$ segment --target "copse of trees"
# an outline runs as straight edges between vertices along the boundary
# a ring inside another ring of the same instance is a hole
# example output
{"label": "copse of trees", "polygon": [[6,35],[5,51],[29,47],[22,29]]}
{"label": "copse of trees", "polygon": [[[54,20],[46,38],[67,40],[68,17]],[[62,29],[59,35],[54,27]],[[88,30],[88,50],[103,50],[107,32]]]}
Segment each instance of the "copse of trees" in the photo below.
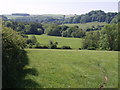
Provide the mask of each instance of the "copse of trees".
{"label": "copse of trees", "polygon": [[45,26],[43,26],[45,30],[45,34],[53,36],[57,36],[68,37],[75,37],[80,38],[85,36],[85,31],[81,29],[80,30],[78,26],[70,27],[69,27],[65,25],[61,25],[61,26],[57,24],[45,24]]}
{"label": "copse of trees", "polygon": [[45,30],[45,34],[53,36],[61,36],[61,27],[56,24],[45,24],[44,26]]}
{"label": "copse of trees", "polygon": [[102,33],[101,31],[101,35],[99,45],[100,49],[107,50],[118,50],[118,24],[110,24],[112,25],[107,25],[104,27]]}
{"label": "copse of trees", "polygon": [[94,50],[99,48],[99,42],[98,44],[100,37],[100,32],[98,31],[96,32],[90,32],[86,34],[85,39],[83,42],[83,48],[85,49],[87,49],[92,50],[90,49]]}
{"label": "copse of trees", "polygon": [[85,31],[81,29],[80,30],[78,26],[73,26],[75,27],[70,27],[65,30],[66,31],[62,31],[62,36],[65,37],[74,37],[79,38],[84,37],[86,33],[85,32]]}
{"label": "copse of trees", "polygon": [[3,25],[6,25],[4,26],[9,27],[18,32],[25,34],[35,34],[39,35],[44,33],[44,28],[43,28],[41,23],[30,23],[18,22],[8,21],[4,21]]}
{"label": "copse of trees", "polygon": [[108,25],[104,25],[106,26],[99,32],[93,32],[87,33],[87,34],[84,41],[83,42],[83,48],[86,49],[94,49],[109,50],[117,50],[115,51],[119,50],[118,45],[119,42],[118,37],[119,36],[118,29],[118,24],[112,24]]}

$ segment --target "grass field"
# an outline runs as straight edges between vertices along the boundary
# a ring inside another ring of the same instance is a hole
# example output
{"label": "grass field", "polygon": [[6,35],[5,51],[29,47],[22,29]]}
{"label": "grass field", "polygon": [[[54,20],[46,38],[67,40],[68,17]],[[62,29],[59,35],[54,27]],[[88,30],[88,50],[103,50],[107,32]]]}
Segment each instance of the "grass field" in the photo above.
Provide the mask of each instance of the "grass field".
{"label": "grass field", "polygon": [[99,25],[101,26],[102,25],[106,25],[108,23],[102,22],[89,22],[91,23],[86,23],[80,24],[82,23],[74,24],[63,24],[68,26],[71,27],[76,26],[76,25],[80,27],[78,28],[84,29],[88,28],[92,26],[96,26],[95,27]]}
{"label": "grass field", "polygon": [[[39,85],[39,86],[36,87],[49,88],[99,88],[102,83],[106,80],[106,83],[105,88],[117,88],[118,86],[118,52],[114,51],[100,51],[82,50],[64,50],[46,49],[26,49],[28,56],[29,60],[30,58],[30,64],[25,68],[35,68],[38,74],[37,76],[34,76],[34,71],[33,73],[32,71],[33,75],[28,75],[27,74],[26,79],[31,79]],[[33,86],[31,83],[31,87],[34,87],[34,83]],[[107,80],[103,78],[107,78],[109,80]]]}
{"label": "grass field", "polygon": [[[82,39],[80,38],[69,38],[61,37],[49,36],[45,34],[41,35],[35,35],[39,43],[45,45],[49,45],[50,40],[54,42],[58,41],[56,42],[58,42],[58,47],[66,46],[70,46],[71,48],[76,49],[80,48],[82,45]],[[30,36],[32,35],[27,35]]]}

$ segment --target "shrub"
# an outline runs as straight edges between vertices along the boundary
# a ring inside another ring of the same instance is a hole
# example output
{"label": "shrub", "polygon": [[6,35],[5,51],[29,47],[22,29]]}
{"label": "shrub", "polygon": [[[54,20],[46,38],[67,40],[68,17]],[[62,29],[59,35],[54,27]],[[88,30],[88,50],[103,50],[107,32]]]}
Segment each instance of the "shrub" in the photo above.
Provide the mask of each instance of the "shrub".
{"label": "shrub", "polygon": [[71,47],[69,46],[62,46],[62,49],[71,49]]}
{"label": "shrub", "polygon": [[50,43],[49,48],[52,49],[57,49],[58,42],[56,42],[50,41]]}
{"label": "shrub", "polygon": [[96,48],[94,47],[88,47],[88,50],[96,50]]}
{"label": "shrub", "polygon": [[78,48],[80,50],[83,48]]}

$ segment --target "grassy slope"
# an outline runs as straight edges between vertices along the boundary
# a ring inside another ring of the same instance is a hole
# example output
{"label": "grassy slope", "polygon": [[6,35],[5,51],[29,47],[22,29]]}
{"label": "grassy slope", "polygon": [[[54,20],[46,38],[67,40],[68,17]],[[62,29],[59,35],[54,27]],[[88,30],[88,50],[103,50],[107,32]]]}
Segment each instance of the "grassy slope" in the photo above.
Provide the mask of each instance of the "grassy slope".
{"label": "grassy slope", "polygon": [[[43,49],[45,50],[37,49],[27,49],[26,51],[28,52],[28,56],[30,59],[30,65],[27,67],[32,68],[36,68],[36,69],[38,72],[38,76],[33,76],[29,75],[25,78],[29,78],[33,80],[37,83],[41,85],[41,87],[52,88],[60,88],[58,87],[66,88],[70,87],[75,88],[99,88],[99,85],[103,82],[104,74],[101,72],[104,71],[103,67],[104,69],[105,67],[105,75],[109,78],[105,87],[108,88],[113,88],[118,87],[118,52],[112,51],[97,51],[79,50],[81,51],[75,50],[53,50]],[[33,86],[31,85],[31,87],[35,87]]]}
{"label": "grassy slope", "polygon": [[[72,38],[58,37],[52,36],[48,36],[44,34],[42,35],[35,35],[37,39],[40,44],[48,45],[50,40],[55,41],[53,42],[57,41],[58,43],[58,47],[61,47],[65,45],[65,46],[69,46],[74,49],[77,49],[81,47],[82,45],[82,39],[78,38]],[[29,36],[30,36],[30,35],[29,34]]]}
{"label": "grassy slope", "polygon": [[96,26],[95,27],[99,25],[106,25],[108,23],[103,22],[99,23],[101,22],[89,22],[91,23],[87,23],[81,24],[82,23],[74,24],[65,24],[63,25],[71,26],[71,27],[76,25],[83,29],[85,29],[92,26]]}

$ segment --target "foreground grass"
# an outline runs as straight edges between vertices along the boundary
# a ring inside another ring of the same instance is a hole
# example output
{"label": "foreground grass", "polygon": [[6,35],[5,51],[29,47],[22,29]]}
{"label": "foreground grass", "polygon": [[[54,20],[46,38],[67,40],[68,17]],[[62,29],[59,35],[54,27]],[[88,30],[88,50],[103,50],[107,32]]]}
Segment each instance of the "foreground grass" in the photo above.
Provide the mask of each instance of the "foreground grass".
{"label": "foreground grass", "polygon": [[[78,48],[82,47],[82,39],[80,38],[73,38],[59,37],[53,36],[49,36],[45,34],[41,35],[35,35],[35,37],[36,37],[38,42],[43,45],[49,45],[50,40],[51,41],[56,42],[58,42],[58,47],[67,46],[69,46],[74,49],[78,49]],[[32,36],[30,35],[29,35],[27,36]]]}
{"label": "foreground grass", "polygon": [[[58,50],[52,49],[54,50],[48,49],[26,49],[27,53],[28,51],[28,56],[30,60],[30,65],[25,68],[34,68],[37,70],[38,74],[38,76],[36,76],[28,75],[26,78],[34,80],[37,83],[43,88],[99,88],[100,86],[104,81],[105,80],[104,77],[107,77],[108,80],[106,82],[105,88],[114,88],[118,87],[118,52],[110,51],[111,52],[105,51],[99,51],[77,50]],[[35,87],[33,86],[31,85],[31,87]]]}

